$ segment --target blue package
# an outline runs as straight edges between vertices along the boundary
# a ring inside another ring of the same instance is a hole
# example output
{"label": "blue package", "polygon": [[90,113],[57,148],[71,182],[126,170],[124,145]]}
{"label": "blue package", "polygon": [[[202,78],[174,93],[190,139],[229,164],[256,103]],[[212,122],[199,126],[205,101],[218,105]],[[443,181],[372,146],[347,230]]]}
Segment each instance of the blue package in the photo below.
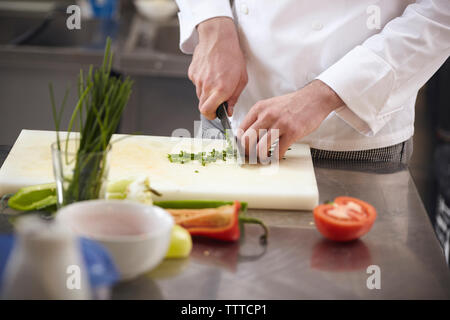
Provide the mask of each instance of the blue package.
{"label": "blue package", "polygon": [[[95,289],[105,287],[110,287],[119,280],[119,274],[113,261],[106,249],[99,243],[86,238],[77,238],[80,243],[83,257],[88,273],[91,288]],[[0,289],[2,284],[1,283],[8,259],[14,245],[15,237],[14,235],[0,235]]]}

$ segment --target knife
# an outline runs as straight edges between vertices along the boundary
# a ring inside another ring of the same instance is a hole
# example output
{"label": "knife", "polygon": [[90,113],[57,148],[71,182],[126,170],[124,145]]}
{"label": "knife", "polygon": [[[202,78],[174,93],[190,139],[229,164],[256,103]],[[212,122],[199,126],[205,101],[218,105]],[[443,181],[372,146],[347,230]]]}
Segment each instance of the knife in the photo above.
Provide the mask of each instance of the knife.
{"label": "knife", "polygon": [[237,156],[237,162],[241,167],[245,162],[245,153],[240,143],[234,135],[228,116],[227,117],[228,103],[224,102],[217,108],[216,113],[217,117],[219,118],[223,127],[227,137],[229,138],[233,145],[233,150],[236,150]]}

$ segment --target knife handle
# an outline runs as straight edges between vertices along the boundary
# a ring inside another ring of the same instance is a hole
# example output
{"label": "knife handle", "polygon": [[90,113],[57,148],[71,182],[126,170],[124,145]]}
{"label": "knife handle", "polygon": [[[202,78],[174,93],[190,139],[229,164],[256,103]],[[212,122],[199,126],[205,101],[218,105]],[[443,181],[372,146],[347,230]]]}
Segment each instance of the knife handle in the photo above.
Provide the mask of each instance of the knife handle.
{"label": "knife handle", "polygon": [[216,115],[219,119],[222,118],[223,118],[223,111],[225,111],[225,116],[227,116],[228,110],[228,104],[225,100],[216,110]]}

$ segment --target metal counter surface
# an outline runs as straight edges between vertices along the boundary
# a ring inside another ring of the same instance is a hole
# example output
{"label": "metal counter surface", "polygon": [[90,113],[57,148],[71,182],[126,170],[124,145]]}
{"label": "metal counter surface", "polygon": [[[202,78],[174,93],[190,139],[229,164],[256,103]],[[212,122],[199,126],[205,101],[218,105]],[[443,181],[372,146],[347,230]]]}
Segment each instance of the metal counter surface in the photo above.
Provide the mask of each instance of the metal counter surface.
{"label": "metal counter surface", "polygon": [[[408,169],[387,164],[327,163],[315,161],[315,169],[321,203],[340,195],[350,195],[370,202],[377,209],[378,217],[371,231],[360,240],[348,243],[335,243],[326,240],[316,231],[311,212],[299,211],[249,210],[250,215],[262,218],[270,226],[270,235],[267,247],[261,246],[258,241],[260,230],[258,226],[247,226],[242,243],[228,244],[205,239],[196,239],[190,258],[166,260],[154,270],[133,280],[117,284],[112,292],[112,299],[423,299],[450,299],[450,272],[445,262],[444,257]],[[371,274],[366,273],[369,265],[379,266],[381,276],[381,289],[368,289],[367,280]],[[0,233],[12,230],[3,215],[0,219]],[[0,165],[9,149],[0,148]]]}

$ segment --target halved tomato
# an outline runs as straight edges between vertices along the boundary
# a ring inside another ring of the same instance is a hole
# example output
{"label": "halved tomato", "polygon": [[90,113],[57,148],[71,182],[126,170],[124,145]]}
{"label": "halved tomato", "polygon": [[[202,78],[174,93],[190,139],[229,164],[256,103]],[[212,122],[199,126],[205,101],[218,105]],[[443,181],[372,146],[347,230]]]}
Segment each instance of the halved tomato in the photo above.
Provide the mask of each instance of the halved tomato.
{"label": "halved tomato", "polygon": [[371,228],[376,218],[376,211],[373,206],[359,199],[348,197],[337,197],[333,203],[320,205],[314,209],[314,218],[317,229],[328,239],[336,241],[351,241],[359,238],[368,232]]}

